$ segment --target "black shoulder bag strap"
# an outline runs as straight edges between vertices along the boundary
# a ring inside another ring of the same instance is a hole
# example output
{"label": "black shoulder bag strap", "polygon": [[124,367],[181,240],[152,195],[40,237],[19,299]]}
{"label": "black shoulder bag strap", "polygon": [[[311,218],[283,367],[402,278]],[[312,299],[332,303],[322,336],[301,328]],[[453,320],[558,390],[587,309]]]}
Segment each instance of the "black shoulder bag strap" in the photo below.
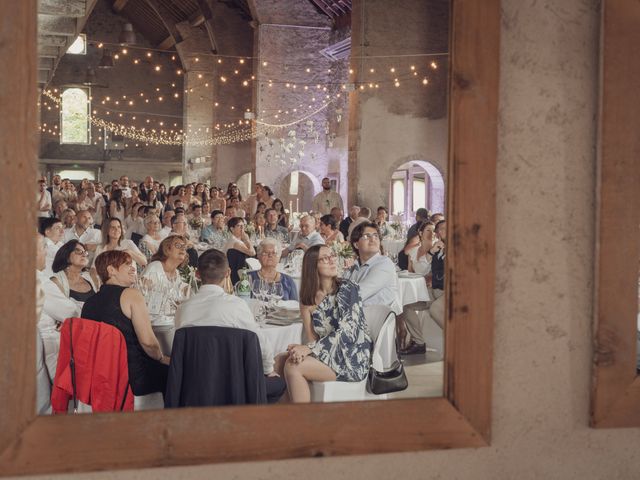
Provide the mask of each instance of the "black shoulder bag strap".
{"label": "black shoulder bag strap", "polygon": [[76,382],[76,376],[74,355],[73,346],[72,332],[73,328],[73,319],[69,317],[69,331],[70,353],[70,365],[72,386],[73,406],[74,407],[73,412],[74,414],[78,413],[77,391]]}

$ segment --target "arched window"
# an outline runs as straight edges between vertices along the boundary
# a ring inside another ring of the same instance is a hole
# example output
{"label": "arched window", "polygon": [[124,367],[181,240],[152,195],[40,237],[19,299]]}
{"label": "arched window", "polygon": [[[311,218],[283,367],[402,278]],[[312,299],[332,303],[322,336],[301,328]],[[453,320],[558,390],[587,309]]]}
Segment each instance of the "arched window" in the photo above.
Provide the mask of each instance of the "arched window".
{"label": "arched window", "polygon": [[88,89],[74,87],[65,89],[62,95],[61,122],[61,138],[60,142],[63,144],[90,144],[90,131],[89,114],[90,110],[89,95]]}

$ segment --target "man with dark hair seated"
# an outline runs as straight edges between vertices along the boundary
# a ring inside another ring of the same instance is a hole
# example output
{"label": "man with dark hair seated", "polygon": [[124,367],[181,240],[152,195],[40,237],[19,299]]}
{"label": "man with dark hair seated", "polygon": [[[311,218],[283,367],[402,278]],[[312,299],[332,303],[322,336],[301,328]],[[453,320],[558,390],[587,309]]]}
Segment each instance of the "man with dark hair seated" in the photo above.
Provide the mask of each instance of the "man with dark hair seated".
{"label": "man with dark hair seated", "polygon": [[202,285],[196,294],[179,306],[175,316],[176,329],[197,326],[209,326],[228,327],[248,330],[256,333],[260,344],[268,401],[272,403],[277,401],[283,393],[286,387],[285,382],[273,371],[274,361],[274,351],[267,338],[258,326],[246,302],[238,297],[225,293],[223,286],[231,271],[225,254],[215,249],[209,249],[202,254],[198,261],[198,275],[202,281]]}

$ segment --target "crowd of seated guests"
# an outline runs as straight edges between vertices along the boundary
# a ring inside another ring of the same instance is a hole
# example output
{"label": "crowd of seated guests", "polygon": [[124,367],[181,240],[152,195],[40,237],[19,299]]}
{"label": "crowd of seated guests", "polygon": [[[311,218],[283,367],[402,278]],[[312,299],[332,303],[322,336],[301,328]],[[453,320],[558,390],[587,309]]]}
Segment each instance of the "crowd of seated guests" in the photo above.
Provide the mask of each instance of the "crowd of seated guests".
{"label": "crowd of seated guests", "polygon": [[[44,179],[38,180],[38,278],[45,300],[37,327],[44,344],[46,366],[53,381],[60,338],[59,327],[66,318],[79,317],[111,324],[121,332],[126,343],[130,382],[135,396],[165,391],[170,358],[163,351],[151,325],[171,323],[177,328],[209,325],[248,329],[258,334],[269,401],[277,401],[283,392],[291,402],[310,401],[308,381],[361,381],[368,373],[371,345],[362,306],[385,304],[399,315],[398,326],[403,354],[421,353],[424,347],[419,318],[399,304],[396,265],[382,251],[381,240],[389,232],[387,208],[379,207],[373,222],[369,208],[352,206],[346,219],[340,207],[334,207],[329,214],[308,215],[299,219],[299,230],[293,232],[289,214],[267,185],[256,184],[256,193],[244,201],[236,184],[230,183],[226,190],[197,183],[167,188],[149,176],[138,185],[124,176],[104,188],[101,183],[83,180],[78,189],[71,181],[55,176],[49,189]],[[245,301],[228,293],[229,280],[238,281],[235,260],[256,256],[261,268],[248,274],[250,279],[282,284],[283,300],[300,300],[304,342],[289,346],[286,352],[274,352],[261,334]],[[404,249],[409,270],[425,276],[434,300],[430,307],[434,320],[442,322],[446,231],[443,215],[419,210]],[[295,250],[303,251],[300,291],[291,277],[277,270],[279,260]],[[355,263],[338,278],[338,263],[333,244],[350,244],[356,256]],[[193,294],[178,270],[188,265],[197,266],[201,289]],[[199,255],[195,247],[208,243],[209,249]],[[154,304],[153,298],[162,300],[163,309]]]}

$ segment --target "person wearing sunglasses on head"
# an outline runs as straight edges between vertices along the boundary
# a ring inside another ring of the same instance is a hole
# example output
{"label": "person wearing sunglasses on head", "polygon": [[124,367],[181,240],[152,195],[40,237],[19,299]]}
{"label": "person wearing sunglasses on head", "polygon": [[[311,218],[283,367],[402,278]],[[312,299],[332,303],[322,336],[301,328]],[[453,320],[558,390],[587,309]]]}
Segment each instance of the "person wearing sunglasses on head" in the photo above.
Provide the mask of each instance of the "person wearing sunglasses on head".
{"label": "person wearing sunglasses on head", "polygon": [[307,344],[293,344],[288,346],[287,352],[280,354],[276,357],[276,371],[284,374],[288,389],[290,400],[294,403],[310,403],[310,392],[309,381],[331,381],[358,382],[366,378],[369,368],[372,343],[364,315],[363,306],[358,285],[348,280],[338,278],[337,257],[331,248],[324,245],[316,245],[308,248],[303,258],[300,297],[300,308],[303,324],[303,334]]}
{"label": "person wearing sunglasses on head", "polygon": [[97,289],[88,271],[89,261],[89,252],[84,243],[74,239],[65,243],[57,252],[52,265],[52,269],[55,274],[50,278],[60,289],[65,296],[73,300],[81,309],[84,303],[96,293]]}

